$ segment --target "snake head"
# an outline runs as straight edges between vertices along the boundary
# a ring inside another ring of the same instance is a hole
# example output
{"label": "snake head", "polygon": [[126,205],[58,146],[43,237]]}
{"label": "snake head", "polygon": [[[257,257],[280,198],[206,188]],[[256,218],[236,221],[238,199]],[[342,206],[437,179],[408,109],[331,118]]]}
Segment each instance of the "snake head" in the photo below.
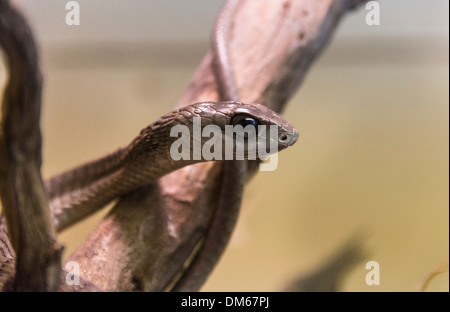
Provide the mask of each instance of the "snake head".
{"label": "snake head", "polygon": [[268,155],[276,153],[294,144],[298,138],[298,131],[280,115],[266,107],[258,104],[245,104],[237,102],[204,102],[182,107],[163,116],[155,122],[142,130],[139,135],[123,151],[123,161],[130,171],[145,171],[144,168],[148,168],[148,174],[142,175],[148,180],[152,177],[162,175],[187,165],[209,160],[259,160],[266,160]]}
{"label": "snake head", "polygon": [[[220,128],[222,139],[225,147],[222,151],[223,159],[251,159],[262,158],[268,155],[282,150],[294,144],[297,140],[299,135],[296,129],[280,115],[265,106],[258,104],[246,104],[238,102],[208,102],[193,104],[192,106],[196,115],[201,117],[201,125],[203,129],[212,129],[216,127]],[[211,136],[206,136],[202,138],[202,144],[211,144]],[[229,145],[229,142],[235,143],[234,147]]]}

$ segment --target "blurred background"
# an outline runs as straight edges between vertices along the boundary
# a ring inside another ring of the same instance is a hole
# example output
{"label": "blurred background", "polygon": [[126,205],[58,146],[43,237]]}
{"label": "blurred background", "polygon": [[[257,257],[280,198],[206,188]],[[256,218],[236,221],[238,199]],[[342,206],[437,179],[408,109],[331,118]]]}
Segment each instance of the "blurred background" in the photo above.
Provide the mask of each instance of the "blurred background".
{"label": "blurred background", "polygon": [[[238,225],[226,252],[202,290],[207,291],[277,291],[285,289],[293,280],[315,273],[351,239],[360,237],[366,259],[351,266],[339,283],[341,291],[415,291],[422,281],[439,265],[448,270],[432,279],[426,291],[449,291],[449,2],[445,0],[380,0],[380,26],[366,26],[364,7],[344,17],[331,44],[311,69],[306,80],[283,113],[300,132],[300,140],[296,145],[280,154],[278,169],[272,172],[260,172],[247,186]],[[43,154],[43,175],[47,177],[124,146],[144,127],[175,106],[208,48],[211,28],[223,1],[197,0],[127,0],[79,0],[82,25],[69,27],[65,23],[66,1],[48,0],[16,0],[30,20],[39,43],[45,80],[42,125],[44,139]],[[105,210],[59,235],[67,256],[86,238],[104,214]],[[380,286],[366,286],[366,261],[377,261],[380,266]],[[0,78],[2,85],[5,77],[2,63]]]}

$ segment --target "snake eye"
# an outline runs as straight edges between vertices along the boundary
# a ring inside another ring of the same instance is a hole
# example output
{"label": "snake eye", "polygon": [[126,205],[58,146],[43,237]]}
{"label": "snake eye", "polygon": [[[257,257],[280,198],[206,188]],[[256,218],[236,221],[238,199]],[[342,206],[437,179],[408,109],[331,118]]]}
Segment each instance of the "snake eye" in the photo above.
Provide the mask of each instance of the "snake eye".
{"label": "snake eye", "polygon": [[234,116],[233,116],[230,123],[234,126],[236,125],[240,125],[245,128],[248,125],[253,125],[256,129],[259,124],[259,122],[255,119],[249,115],[245,114],[239,114]]}

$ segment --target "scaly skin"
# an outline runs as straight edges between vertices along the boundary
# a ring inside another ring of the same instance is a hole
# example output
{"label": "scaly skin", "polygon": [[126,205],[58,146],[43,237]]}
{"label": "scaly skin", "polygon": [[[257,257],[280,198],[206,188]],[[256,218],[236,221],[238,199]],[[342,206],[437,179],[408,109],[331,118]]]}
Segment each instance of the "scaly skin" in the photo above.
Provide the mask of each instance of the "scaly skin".
{"label": "scaly skin", "polygon": [[[202,127],[209,125],[217,125],[223,130],[225,125],[229,125],[233,116],[240,114],[246,114],[258,121],[260,125],[270,126],[275,124],[278,128],[279,137],[288,136],[289,140],[282,140],[278,142],[278,151],[290,146],[297,140],[298,134],[294,127],[281,116],[264,106],[256,104],[245,104],[237,102],[207,102],[194,104],[174,111],[163,116],[154,123],[143,129],[137,137],[127,146],[109,155],[52,178],[46,182],[46,188],[57,229],[61,230],[101,208],[113,200],[138,188],[151,183],[161,176],[190,164],[206,161],[205,159],[195,160],[173,160],[170,154],[170,146],[179,137],[170,137],[170,131],[174,125],[187,125],[192,135],[193,117],[201,117]],[[202,144],[209,139],[205,137]],[[190,144],[191,150],[194,144]],[[243,155],[247,158],[248,154]]]}

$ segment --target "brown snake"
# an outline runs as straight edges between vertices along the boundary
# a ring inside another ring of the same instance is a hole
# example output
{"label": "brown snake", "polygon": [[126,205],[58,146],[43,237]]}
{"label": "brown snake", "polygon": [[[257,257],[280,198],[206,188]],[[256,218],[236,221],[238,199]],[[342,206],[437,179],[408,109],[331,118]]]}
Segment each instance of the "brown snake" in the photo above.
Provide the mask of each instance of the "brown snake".
{"label": "brown snake", "polygon": [[[206,102],[191,105],[174,111],[163,116],[158,120],[142,130],[138,136],[127,146],[111,154],[49,179],[46,183],[50,205],[54,216],[55,224],[58,230],[63,229],[76,220],[84,217],[94,212],[114,199],[150,183],[160,177],[179,168],[207,160],[202,157],[195,161],[192,156],[189,160],[174,160],[170,154],[170,147],[179,138],[170,136],[171,128],[177,125],[186,125],[193,134],[193,117],[201,117],[201,128],[210,125],[220,126],[225,139],[225,126],[238,124],[244,120],[240,116],[256,120],[258,124],[267,126],[274,125],[278,126],[278,151],[293,144],[297,140],[298,134],[294,127],[281,116],[264,106],[256,104],[244,104],[237,102]],[[201,146],[211,138],[202,137]],[[265,135],[266,140],[270,140],[270,135]],[[252,155],[245,153],[245,159]]]}

